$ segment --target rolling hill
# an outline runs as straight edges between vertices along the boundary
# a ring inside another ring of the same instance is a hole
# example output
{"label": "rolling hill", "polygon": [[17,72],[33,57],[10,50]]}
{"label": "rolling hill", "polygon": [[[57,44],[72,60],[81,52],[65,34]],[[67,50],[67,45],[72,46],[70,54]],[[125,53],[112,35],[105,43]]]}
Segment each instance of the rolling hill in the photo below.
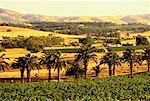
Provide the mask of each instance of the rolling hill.
{"label": "rolling hill", "polygon": [[92,16],[94,17],[90,16],[67,16],[69,17],[61,16],[62,17],[58,16],[49,16],[34,14],[24,14],[14,11],[6,9],[0,9],[0,22],[39,22],[43,21],[50,22],[111,22],[119,24],[136,23],[143,23],[150,24],[150,14],[135,15],[121,16]]}

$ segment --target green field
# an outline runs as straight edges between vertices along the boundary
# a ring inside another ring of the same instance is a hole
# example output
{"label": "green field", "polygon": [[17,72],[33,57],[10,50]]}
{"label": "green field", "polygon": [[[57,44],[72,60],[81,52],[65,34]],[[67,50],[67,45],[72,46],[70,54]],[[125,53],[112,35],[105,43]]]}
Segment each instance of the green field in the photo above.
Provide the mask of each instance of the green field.
{"label": "green field", "polygon": [[53,101],[119,101],[145,101],[149,101],[150,99],[150,73],[146,73],[144,74],[137,75],[139,74],[137,74],[132,78],[128,76],[109,77],[107,78],[90,78],[86,80],[78,80],[58,82],[44,83],[45,82],[39,83],[27,83],[23,84],[19,83],[13,84],[10,83],[6,84],[0,84],[0,100],[9,101],[15,100],[16,101],[27,101],[25,100],[32,101],[44,101],[48,100]]}

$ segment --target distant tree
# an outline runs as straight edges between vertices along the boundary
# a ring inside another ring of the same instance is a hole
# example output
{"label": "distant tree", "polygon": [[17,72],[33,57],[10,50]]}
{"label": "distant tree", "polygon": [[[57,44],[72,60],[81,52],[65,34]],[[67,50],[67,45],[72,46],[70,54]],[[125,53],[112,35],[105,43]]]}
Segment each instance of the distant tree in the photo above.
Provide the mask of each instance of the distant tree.
{"label": "distant tree", "polygon": [[126,36],[129,37],[131,35],[128,33],[126,33]]}

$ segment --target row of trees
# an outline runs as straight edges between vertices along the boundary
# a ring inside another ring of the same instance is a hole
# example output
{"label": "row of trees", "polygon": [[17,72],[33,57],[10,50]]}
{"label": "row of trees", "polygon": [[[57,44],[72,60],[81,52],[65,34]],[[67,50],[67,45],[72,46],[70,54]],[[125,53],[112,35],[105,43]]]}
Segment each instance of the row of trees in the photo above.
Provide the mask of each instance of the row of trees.
{"label": "row of trees", "polygon": [[[97,77],[101,70],[100,65],[104,64],[108,64],[109,76],[115,75],[115,68],[123,63],[127,62],[128,63],[130,67],[130,72],[132,76],[133,74],[133,64],[136,63],[140,64],[140,66],[145,59],[147,61],[148,69],[148,73],[150,70],[150,49],[145,49],[144,52],[140,53],[135,52],[135,50],[131,49],[125,49],[127,50],[123,52],[123,56],[121,57],[114,52],[111,51],[111,49],[108,49],[108,51],[100,60],[100,62],[97,61],[97,55],[94,53],[96,48],[92,46],[93,42],[93,39],[89,36],[87,36],[87,37],[84,41],[80,51],[75,57],[74,61],[65,61],[61,55],[61,53],[59,52],[49,53],[45,53],[45,54],[42,58],[38,59],[37,57],[30,54],[29,54],[24,57],[20,57],[16,59],[16,61],[10,66],[15,69],[18,68],[19,68],[21,73],[21,82],[23,82],[24,78],[24,72],[26,68],[27,74],[27,81],[30,82],[30,71],[35,68],[40,69],[42,65],[43,66],[46,66],[48,70],[48,81],[49,83],[52,78],[51,75],[51,69],[53,68],[58,71],[58,81],[60,81],[60,71],[61,71],[63,67],[68,67],[66,73],[67,76],[73,76],[76,78],[78,78],[81,74],[81,76],[84,75],[85,80],[87,77],[87,69],[89,61],[93,60],[94,61],[98,64],[92,69],[96,72],[95,73]],[[3,54],[0,58],[0,70],[4,70],[5,66],[8,65],[4,60]],[[82,67],[81,63],[81,61],[83,65],[83,69]],[[67,65],[70,64],[71,66]]]}

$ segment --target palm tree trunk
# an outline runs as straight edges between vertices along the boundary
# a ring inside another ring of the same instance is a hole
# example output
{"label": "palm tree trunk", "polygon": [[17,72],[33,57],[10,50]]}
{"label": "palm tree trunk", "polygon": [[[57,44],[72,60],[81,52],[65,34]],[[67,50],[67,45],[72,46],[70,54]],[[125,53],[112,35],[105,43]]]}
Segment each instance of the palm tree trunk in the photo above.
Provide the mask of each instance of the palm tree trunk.
{"label": "palm tree trunk", "polygon": [[96,77],[98,77],[98,73],[96,71]]}
{"label": "palm tree trunk", "polygon": [[77,72],[76,70],[74,74],[76,75],[74,75],[76,80],[78,77]]}
{"label": "palm tree trunk", "polygon": [[60,80],[60,68],[58,66],[58,83]]}
{"label": "palm tree trunk", "polygon": [[31,71],[29,67],[27,67],[27,82],[28,82],[32,81],[30,79],[30,73]]}
{"label": "palm tree trunk", "polygon": [[130,73],[132,77],[133,75],[133,62],[131,60],[130,65]]}
{"label": "palm tree trunk", "polygon": [[87,79],[87,64],[84,64],[84,77],[85,75],[84,79]]}
{"label": "palm tree trunk", "polygon": [[48,82],[50,82],[51,78],[51,68],[49,68],[48,71],[49,71],[48,78]]}
{"label": "palm tree trunk", "polygon": [[115,75],[115,67],[116,69],[115,64],[114,62],[113,71],[113,75]]}
{"label": "palm tree trunk", "polygon": [[112,67],[113,66],[109,65],[109,76],[112,76]]}
{"label": "palm tree trunk", "polygon": [[23,84],[24,80],[24,69],[20,69],[21,75],[21,81]]}
{"label": "palm tree trunk", "polygon": [[150,59],[148,59],[147,62],[148,68],[148,72],[150,72]]}
{"label": "palm tree trunk", "polygon": [[84,69],[85,71],[84,70],[85,79],[87,79],[87,62],[85,60],[84,65]]}

